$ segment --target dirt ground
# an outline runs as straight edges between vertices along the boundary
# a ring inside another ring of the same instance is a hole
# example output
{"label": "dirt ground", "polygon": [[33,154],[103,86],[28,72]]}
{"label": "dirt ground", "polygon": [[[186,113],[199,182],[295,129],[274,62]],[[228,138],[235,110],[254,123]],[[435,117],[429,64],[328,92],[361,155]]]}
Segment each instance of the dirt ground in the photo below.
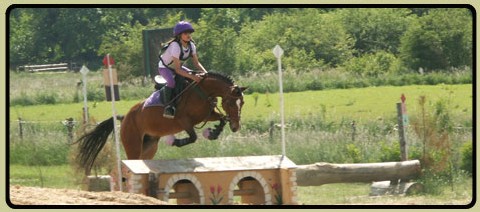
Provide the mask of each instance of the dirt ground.
{"label": "dirt ground", "polygon": [[10,188],[10,202],[15,205],[166,205],[167,203],[154,198],[143,195],[121,192],[91,192],[79,190],[43,188],[35,187],[28,187],[13,185]]}

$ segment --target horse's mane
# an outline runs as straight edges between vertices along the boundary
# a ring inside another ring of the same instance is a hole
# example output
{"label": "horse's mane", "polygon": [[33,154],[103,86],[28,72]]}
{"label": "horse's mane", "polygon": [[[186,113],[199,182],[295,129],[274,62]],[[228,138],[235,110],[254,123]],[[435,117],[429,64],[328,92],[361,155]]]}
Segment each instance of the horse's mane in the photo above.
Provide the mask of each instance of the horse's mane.
{"label": "horse's mane", "polygon": [[206,75],[206,77],[218,79],[228,83],[232,85],[234,85],[234,83],[233,79],[229,76],[223,74],[212,72],[208,72]]}

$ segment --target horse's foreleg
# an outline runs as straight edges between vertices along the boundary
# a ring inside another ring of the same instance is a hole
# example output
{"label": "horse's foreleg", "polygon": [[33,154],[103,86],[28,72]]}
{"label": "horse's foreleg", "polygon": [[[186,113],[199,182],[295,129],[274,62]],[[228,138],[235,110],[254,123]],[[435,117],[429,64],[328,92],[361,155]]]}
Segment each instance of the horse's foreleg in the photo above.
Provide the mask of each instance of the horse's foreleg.
{"label": "horse's foreleg", "polygon": [[218,139],[219,136],[223,130],[224,126],[226,125],[226,121],[224,119],[220,119],[220,122],[217,126],[216,124],[214,129],[208,128],[206,129],[206,133],[204,130],[204,135],[207,139],[211,140],[215,140]]}
{"label": "horse's foreleg", "polygon": [[218,139],[219,136],[223,130],[223,129],[226,124],[226,122],[224,116],[216,112],[213,113],[208,120],[209,121],[215,121],[219,120],[221,122],[217,125],[215,125],[215,129],[208,128],[204,130],[204,134],[203,132],[204,137],[210,140],[214,140]]}
{"label": "horse's foreleg", "polygon": [[197,136],[193,128],[188,128],[190,129],[184,130],[188,133],[189,137],[180,139],[175,139],[172,145],[175,146],[180,147],[193,143],[197,140]]}

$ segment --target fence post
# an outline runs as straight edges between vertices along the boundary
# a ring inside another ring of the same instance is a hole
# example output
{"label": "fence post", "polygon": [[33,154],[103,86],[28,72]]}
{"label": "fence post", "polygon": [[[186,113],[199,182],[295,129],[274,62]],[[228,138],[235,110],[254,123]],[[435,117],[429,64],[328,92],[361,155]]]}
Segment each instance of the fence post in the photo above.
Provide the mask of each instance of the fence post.
{"label": "fence post", "polygon": [[[398,129],[400,142],[400,147],[401,161],[405,161],[408,160],[407,144],[406,137],[406,128],[408,124],[408,119],[406,110],[406,106],[405,102],[406,98],[404,94],[401,95],[401,101],[403,102],[396,104],[397,110]],[[404,179],[396,179],[391,181],[391,185],[392,185],[396,186],[399,182],[399,181],[403,183]]]}
{"label": "fence post", "polygon": [[23,140],[23,124],[22,126],[23,122],[21,117],[18,118],[19,126],[19,135],[21,140]]}
{"label": "fence post", "polygon": [[272,142],[273,140],[274,123],[274,121],[270,121],[269,136],[269,141]]}
{"label": "fence post", "polygon": [[408,160],[407,146],[406,141],[406,133],[405,131],[407,126],[408,120],[406,109],[405,101],[406,99],[404,95],[402,93],[402,102],[396,104],[397,108],[398,131],[399,132],[400,146],[401,160],[404,161]]}
{"label": "fence post", "polygon": [[72,118],[67,118],[67,119],[63,121],[64,126],[65,125],[67,129],[68,138],[68,142],[70,145],[73,141],[73,129],[75,125],[74,119]]}
{"label": "fence post", "polygon": [[352,141],[355,141],[356,131],[356,124],[354,120],[353,120],[351,124],[352,130]]}

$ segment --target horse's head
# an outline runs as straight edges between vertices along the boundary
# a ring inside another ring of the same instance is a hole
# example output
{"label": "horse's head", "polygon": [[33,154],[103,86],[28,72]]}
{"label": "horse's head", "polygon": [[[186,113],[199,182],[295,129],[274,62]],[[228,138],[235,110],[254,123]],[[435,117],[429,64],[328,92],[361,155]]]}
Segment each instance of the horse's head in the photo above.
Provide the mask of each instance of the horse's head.
{"label": "horse's head", "polygon": [[232,85],[234,86],[230,86],[230,88],[226,95],[222,98],[222,107],[224,111],[225,111],[227,115],[227,119],[229,120],[230,126],[231,131],[234,132],[238,131],[241,127],[240,123],[241,111],[242,107],[244,103],[243,96],[243,91],[247,89],[247,87],[240,87],[237,85]]}

